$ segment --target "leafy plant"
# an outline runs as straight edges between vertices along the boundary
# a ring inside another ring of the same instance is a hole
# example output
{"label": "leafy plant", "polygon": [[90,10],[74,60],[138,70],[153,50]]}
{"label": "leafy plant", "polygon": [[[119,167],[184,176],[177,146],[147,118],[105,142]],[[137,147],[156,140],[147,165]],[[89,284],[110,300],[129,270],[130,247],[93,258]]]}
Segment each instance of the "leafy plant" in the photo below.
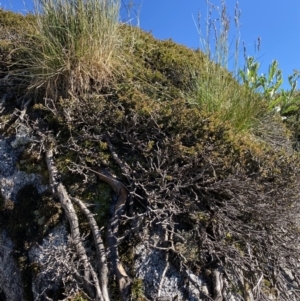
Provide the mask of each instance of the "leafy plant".
{"label": "leafy plant", "polygon": [[239,73],[242,83],[246,85],[252,92],[258,93],[262,95],[264,100],[268,101],[268,110],[270,111],[275,110],[282,115],[284,115],[298,111],[300,98],[295,96],[296,89],[297,85],[297,81],[300,75],[299,71],[294,71],[293,75],[289,76],[288,79],[291,88],[288,90],[279,89],[283,83],[282,72],[279,68],[278,61],[274,60],[269,66],[268,73],[267,75],[264,74],[258,75],[259,71],[260,65],[253,57],[248,57],[246,61],[246,65],[245,70],[240,70]]}
{"label": "leafy plant", "polygon": [[289,83],[291,88],[288,90],[284,90],[282,89],[275,99],[270,102],[269,107],[271,109],[275,108],[278,112],[279,111],[281,115],[293,114],[298,112],[300,103],[300,95],[296,93],[297,83],[298,78],[299,79],[300,75],[299,71],[294,71],[293,75],[290,75],[288,78]]}
{"label": "leafy plant", "polygon": [[246,66],[244,71],[240,69],[239,74],[243,83],[254,92],[261,92],[265,98],[269,100],[272,99],[276,92],[277,92],[283,81],[282,78],[282,73],[280,69],[278,69],[278,62],[275,60],[270,64],[267,77],[265,74],[259,75],[258,76],[258,72],[260,67],[260,63],[255,60],[254,57],[251,56],[246,59]]}

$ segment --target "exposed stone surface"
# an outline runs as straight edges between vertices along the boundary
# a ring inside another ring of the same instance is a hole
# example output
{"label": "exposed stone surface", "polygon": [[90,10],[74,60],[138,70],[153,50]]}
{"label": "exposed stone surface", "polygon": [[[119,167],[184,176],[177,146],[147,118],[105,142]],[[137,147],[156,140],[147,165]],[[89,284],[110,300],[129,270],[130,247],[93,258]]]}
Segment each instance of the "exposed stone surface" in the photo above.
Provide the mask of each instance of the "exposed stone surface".
{"label": "exposed stone surface", "polygon": [[[6,202],[15,202],[19,190],[30,183],[36,188],[39,193],[45,191],[46,186],[41,185],[39,176],[35,174],[27,174],[17,169],[16,164],[19,156],[22,150],[19,143],[16,143],[16,139],[12,138],[5,138],[0,136],[0,187],[2,196]],[[15,246],[5,230],[0,230],[0,292],[2,295],[1,299],[12,301],[23,301],[23,287],[21,273],[13,255],[15,251]]]}
{"label": "exposed stone surface", "polygon": [[6,300],[13,301],[23,301],[23,288],[20,271],[13,257],[14,251],[14,244],[8,236],[6,232],[2,230],[0,233],[0,293],[2,293],[2,296],[5,296]]}
{"label": "exposed stone surface", "polygon": [[59,287],[61,283],[61,277],[63,273],[61,270],[61,268],[59,260],[53,260],[53,256],[60,254],[62,260],[66,254],[62,252],[64,252],[66,248],[68,239],[68,233],[65,224],[59,224],[57,227],[53,228],[47,236],[43,240],[40,246],[36,245],[31,248],[28,253],[29,259],[32,265],[34,265],[39,272],[33,277],[32,288],[34,300],[41,300],[44,293],[50,290],[55,292]]}
{"label": "exposed stone surface", "polygon": [[14,150],[11,144],[14,140],[13,138],[5,138],[0,136],[0,176],[2,180],[2,178],[12,176],[13,174],[16,170],[16,161],[20,153],[21,152],[16,149]]}
{"label": "exposed stone surface", "polygon": [[[165,252],[148,247],[144,242],[136,248],[137,259],[135,263],[137,277],[143,279],[146,294],[150,299],[169,300],[176,298],[188,300],[199,300],[199,289],[195,288],[190,281],[186,281],[180,272],[170,264],[166,269]],[[40,177],[35,174],[28,174],[17,169],[16,164],[22,150],[22,146],[29,141],[25,131],[21,131],[19,135],[15,139],[0,137],[0,182],[1,194],[5,200],[15,201],[18,191],[25,186],[30,184],[36,187],[38,193],[42,193],[47,187],[40,184]],[[45,291],[50,289],[55,291],[59,287],[61,278],[57,277],[57,282],[49,282],[49,280],[54,278],[53,262],[49,261],[51,252],[51,248],[55,247],[62,250],[67,245],[68,235],[65,224],[60,224],[50,231],[50,232],[43,240],[40,246],[33,246],[28,252],[28,257],[30,264],[35,266],[37,271],[32,280],[32,289],[34,300],[39,300]],[[8,301],[23,301],[23,292],[21,275],[20,270],[13,257],[14,246],[13,243],[5,231],[0,231],[0,291]],[[205,285],[201,279],[192,273],[190,276],[200,287]]]}
{"label": "exposed stone surface", "polygon": [[[17,147],[24,144],[15,141],[19,141],[20,137],[15,139],[11,138],[4,138],[0,136],[0,187],[2,196],[7,200],[15,200],[17,193],[20,189],[26,185],[30,184],[34,185],[39,193],[45,191],[46,186],[40,184],[40,177],[35,174],[27,174],[17,169],[16,164],[18,158],[23,148]],[[23,139],[28,140],[21,135],[22,139],[21,139],[24,143]]]}
{"label": "exposed stone surface", "polygon": [[[193,301],[200,300],[200,292],[199,288],[203,289],[206,285],[202,278],[195,275],[189,270],[189,280],[180,273],[170,262],[166,268],[165,251],[149,247],[145,243],[141,243],[135,248],[136,252],[135,268],[137,277],[143,280],[144,287],[146,296],[152,300],[173,300],[177,298],[180,300],[188,300]],[[197,285],[197,289],[193,284],[193,283]]]}
{"label": "exposed stone surface", "polygon": [[20,124],[17,128],[16,136],[14,140],[11,142],[11,146],[15,149],[20,148],[20,147],[28,144],[31,142],[32,142],[31,131],[29,128],[22,124]]}

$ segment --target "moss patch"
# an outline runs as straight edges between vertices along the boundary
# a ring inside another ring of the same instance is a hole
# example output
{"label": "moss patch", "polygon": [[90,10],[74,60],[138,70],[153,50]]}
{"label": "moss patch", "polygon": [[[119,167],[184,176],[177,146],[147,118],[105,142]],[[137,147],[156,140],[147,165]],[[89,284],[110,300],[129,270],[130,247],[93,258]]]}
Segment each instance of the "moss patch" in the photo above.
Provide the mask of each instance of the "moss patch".
{"label": "moss patch", "polygon": [[[24,15],[12,12],[13,11],[6,11],[0,8],[0,66],[4,67],[6,66],[10,66],[14,63],[20,61],[20,58],[25,54],[23,46],[27,43],[30,37],[34,35],[34,29],[35,17],[32,15]],[[2,69],[4,70],[8,68]]]}
{"label": "moss patch", "polygon": [[32,173],[38,173],[41,177],[42,183],[44,184],[48,184],[49,180],[49,176],[47,166],[45,161],[43,157],[38,153],[32,150],[29,145],[29,147],[23,151],[16,165],[18,165],[17,166],[19,170],[29,174]]}
{"label": "moss patch", "polygon": [[[83,190],[79,197],[86,203],[93,205],[89,209],[95,214],[94,219],[95,217],[97,223],[99,227],[106,227],[110,217],[109,212],[112,196],[112,191],[111,187],[107,184],[102,182],[98,183],[99,182],[94,182],[89,185]],[[80,225],[83,231],[89,232],[89,225],[84,214],[77,208],[77,212],[79,219]],[[68,189],[78,195],[81,189],[81,185],[79,188],[75,183]]]}
{"label": "moss patch", "polygon": [[[24,31],[31,31],[33,27],[34,21],[35,23],[35,18],[34,16],[30,14],[24,15],[7,10],[4,10],[0,8],[0,27],[2,27],[8,32],[13,32],[24,33]],[[1,32],[0,38],[1,37],[3,36],[5,32]]]}
{"label": "moss patch", "polygon": [[[200,266],[207,266],[216,253],[221,261],[225,258],[230,260],[233,249],[243,271],[248,269],[246,246],[250,246],[254,257],[256,256],[267,279],[271,275],[270,265],[276,262],[285,252],[278,239],[275,249],[269,238],[276,239],[276,231],[270,228],[270,220],[278,228],[285,215],[291,214],[292,200],[298,200],[299,182],[299,158],[286,153],[288,148],[280,150],[268,140],[270,128],[282,127],[282,121],[278,120],[265,128],[265,135],[258,137],[245,126],[236,126],[249,115],[253,126],[252,119],[260,119],[263,124],[270,124],[270,119],[266,118],[267,107],[258,102],[262,100],[259,95],[253,95],[238,84],[227,71],[212,62],[202,53],[168,41],[156,41],[150,34],[134,29],[137,34],[135,44],[129,37],[120,51],[128,52],[124,63],[128,68],[115,73],[114,82],[100,91],[92,77],[88,86],[89,91],[67,93],[55,83],[51,87],[66,98],[58,97],[44,104],[44,94],[33,109],[27,108],[29,124],[37,124],[45,134],[52,133],[56,140],[57,154],[55,161],[62,181],[71,195],[78,196],[84,201],[91,204],[100,227],[107,225],[112,191],[108,185],[97,182],[95,175],[84,170],[85,176],[70,172],[73,163],[104,168],[115,173],[130,190],[135,212],[144,212],[146,208],[161,209],[167,213],[165,217],[158,217],[159,221],[172,226],[181,237],[175,246],[188,260],[189,267],[194,271]],[[59,208],[54,209],[50,219],[51,196],[38,196],[33,186],[21,190],[15,205],[8,200],[0,204],[2,220],[16,243],[19,263],[27,271],[26,249],[46,232],[45,226],[52,217],[58,215],[49,226],[53,225],[59,218]],[[138,243],[133,237],[122,242],[119,248],[120,258],[133,278],[135,274],[132,247]],[[228,111],[234,118],[223,116],[221,111],[207,109],[209,104],[203,102],[202,87],[208,95],[213,88],[217,91],[207,100],[220,100],[221,108],[225,108],[234,95],[238,110]],[[4,37],[1,45],[4,54],[16,53],[13,24],[8,21],[15,16],[8,14],[4,19],[8,31],[12,33],[9,38]],[[24,154],[19,163],[19,167],[27,172],[37,171],[39,164],[33,154]],[[125,178],[112,156],[105,141],[107,137],[128,171]],[[83,214],[78,209],[81,231],[90,231],[89,227]],[[247,103],[259,104],[256,108],[259,113],[247,112]],[[69,79],[75,86],[79,79],[74,73]],[[123,25],[124,35],[129,34],[132,28]],[[130,225],[121,222],[120,232]],[[241,287],[236,287],[236,293],[242,294]],[[289,235],[293,228],[286,223]],[[47,172],[46,166],[42,166],[42,172]],[[137,290],[142,284],[137,280]],[[269,216],[269,221],[262,217]],[[271,261],[266,263],[264,257]]]}

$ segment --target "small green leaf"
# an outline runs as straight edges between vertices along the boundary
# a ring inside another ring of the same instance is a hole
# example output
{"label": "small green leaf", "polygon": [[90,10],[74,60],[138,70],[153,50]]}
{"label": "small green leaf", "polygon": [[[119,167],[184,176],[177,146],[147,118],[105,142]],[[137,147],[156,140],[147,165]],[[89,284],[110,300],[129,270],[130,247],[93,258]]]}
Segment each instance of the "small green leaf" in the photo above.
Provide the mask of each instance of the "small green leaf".
{"label": "small green leaf", "polygon": [[275,59],[274,62],[273,60],[269,67],[268,82],[271,82],[278,68],[278,63]]}
{"label": "small green leaf", "polygon": [[289,106],[281,112],[283,113],[281,114],[286,114],[294,112],[297,112],[299,109],[300,108],[296,105],[292,105],[290,106]]}
{"label": "small green leaf", "polygon": [[275,99],[269,103],[269,108],[268,106],[269,110],[275,109],[274,108],[280,104],[283,100],[283,96],[281,96]]}

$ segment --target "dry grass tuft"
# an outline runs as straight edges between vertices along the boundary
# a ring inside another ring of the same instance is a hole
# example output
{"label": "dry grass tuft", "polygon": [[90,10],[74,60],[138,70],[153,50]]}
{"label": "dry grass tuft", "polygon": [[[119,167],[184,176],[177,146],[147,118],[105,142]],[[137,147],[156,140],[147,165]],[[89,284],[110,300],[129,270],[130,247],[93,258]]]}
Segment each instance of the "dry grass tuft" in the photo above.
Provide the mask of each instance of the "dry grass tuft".
{"label": "dry grass tuft", "polygon": [[29,58],[26,63],[32,77],[30,88],[32,90],[39,88],[44,88],[48,96],[56,97],[70,93],[79,95],[92,90],[98,90],[107,85],[112,77],[114,69],[117,63],[116,55],[120,47],[120,37],[118,33],[119,23],[118,21],[120,2],[119,0],[75,0],[71,1],[65,0],[35,0],[35,13],[37,20],[37,27],[36,25],[37,36],[33,38],[33,43],[29,50]]}

